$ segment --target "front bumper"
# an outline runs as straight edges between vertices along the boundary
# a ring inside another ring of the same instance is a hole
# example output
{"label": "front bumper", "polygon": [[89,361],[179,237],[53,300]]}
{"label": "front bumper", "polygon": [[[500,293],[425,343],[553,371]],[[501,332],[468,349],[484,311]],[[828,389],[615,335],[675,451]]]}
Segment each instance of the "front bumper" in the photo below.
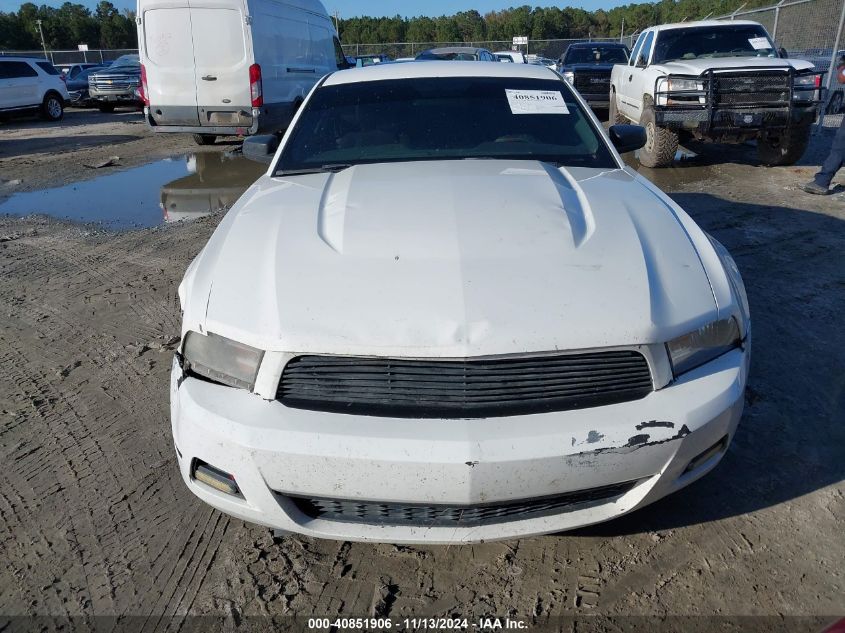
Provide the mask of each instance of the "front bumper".
{"label": "front bumper", "polygon": [[809,124],[815,120],[816,105],[775,108],[717,108],[707,109],[697,106],[690,107],[680,106],[655,106],[655,121],[658,125],[672,129],[681,129],[700,132],[704,134],[723,133],[737,133],[784,129],[794,125]]}
{"label": "front bumper", "polygon": [[609,108],[609,92],[604,92],[602,93],[581,93],[581,95],[591,108],[596,109],[605,109]]}
{"label": "front bumper", "polygon": [[[726,449],[741,416],[749,353],[736,349],[638,401],[567,412],[472,420],[412,420],[332,414],[293,409],[250,393],[185,377],[175,361],[170,382],[172,427],[181,474],[190,491],[209,504],[243,520],[286,531],[329,539],[402,543],[468,543],[557,532],[608,520],[650,503],[689,484],[711,470],[725,453],[721,450],[689,471],[690,462],[723,440]],[[621,496],[551,515],[468,526],[411,526],[343,522],[309,517],[299,510],[287,495],[367,501],[469,505],[521,500],[601,487],[636,480],[637,484]],[[194,458],[234,475],[243,497],[227,495],[190,477]]]}

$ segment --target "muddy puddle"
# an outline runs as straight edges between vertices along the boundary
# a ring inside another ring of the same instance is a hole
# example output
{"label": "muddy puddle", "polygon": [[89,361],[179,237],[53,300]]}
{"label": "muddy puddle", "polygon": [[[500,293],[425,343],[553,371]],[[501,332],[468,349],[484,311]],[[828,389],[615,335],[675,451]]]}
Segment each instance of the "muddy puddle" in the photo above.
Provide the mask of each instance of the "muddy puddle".
{"label": "muddy puddle", "polygon": [[50,189],[13,194],[0,202],[0,215],[24,216],[34,214],[41,214],[69,221],[98,224],[108,229],[119,230],[150,227],[169,222],[191,219],[230,208],[245,190],[266,170],[266,166],[248,160],[239,155],[212,153],[203,153],[166,159],[123,171],[106,173],[90,180]]}

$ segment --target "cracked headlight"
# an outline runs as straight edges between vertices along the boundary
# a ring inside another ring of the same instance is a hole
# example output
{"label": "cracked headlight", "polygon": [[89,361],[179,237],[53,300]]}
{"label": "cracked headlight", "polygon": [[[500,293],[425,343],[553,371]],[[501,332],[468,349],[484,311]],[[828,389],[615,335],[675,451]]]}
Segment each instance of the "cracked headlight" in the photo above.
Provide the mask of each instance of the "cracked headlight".
{"label": "cracked headlight", "polygon": [[732,350],[741,346],[742,342],[739,327],[735,319],[730,318],[709,323],[694,331],[679,337],[667,343],[667,349],[671,360],[673,371],[675,377],[698,367]]}
{"label": "cracked headlight", "polygon": [[255,384],[258,371],[263,355],[263,351],[215,334],[203,335],[192,331],[187,334],[182,354],[184,359],[183,368],[205,378],[228,386],[252,390]]}

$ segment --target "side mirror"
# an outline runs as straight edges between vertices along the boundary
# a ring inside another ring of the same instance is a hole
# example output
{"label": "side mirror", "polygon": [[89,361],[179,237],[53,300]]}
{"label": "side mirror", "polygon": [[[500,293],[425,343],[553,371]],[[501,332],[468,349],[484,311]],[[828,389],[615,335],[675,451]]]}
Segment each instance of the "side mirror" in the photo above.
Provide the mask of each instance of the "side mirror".
{"label": "side mirror", "polygon": [[244,140],[242,148],[243,156],[250,160],[267,164],[271,163],[279,144],[279,138],[275,135],[262,135],[248,137]]}
{"label": "side mirror", "polygon": [[647,140],[646,131],[644,127],[638,125],[624,124],[620,124],[611,126],[608,131],[610,139],[614,146],[620,154],[631,152],[641,148],[645,145]]}
{"label": "side mirror", "polygon": [[778,54],[780,58],[786,59],[789,58],[788,52],[784,47],[780,47],[778,50]]}

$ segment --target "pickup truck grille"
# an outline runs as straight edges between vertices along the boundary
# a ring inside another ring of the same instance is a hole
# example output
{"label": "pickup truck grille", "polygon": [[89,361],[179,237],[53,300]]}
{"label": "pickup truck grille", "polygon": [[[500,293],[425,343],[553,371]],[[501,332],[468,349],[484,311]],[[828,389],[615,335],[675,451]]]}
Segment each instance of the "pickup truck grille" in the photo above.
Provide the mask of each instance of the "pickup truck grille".
{"label": "pickup truck grille", "polygon": [[601,406],[644,398],[653,390],[649,364],[639,352],[629,350],[500,359],[428,360],[327,356],[301,356],[293,358],[285,367],[277,391],[277,400],[289,407],[313,410],[388,417],[461,419],[531,414]]}
{"label": "pickup truck grille", "polygon": [[736,73],[714,74],[713,79],[714,83],[713,92],[716,106],[770,105],[775,106],[784,106],[789,105],[790,95],[790,74],[783,72],[768,73],[762,72],[753,73]]}
{"label": "pickup truck grille", "polygon": [[137,86],[140,79],[124,75],[116,75],[114,76],[93,76],[89,77],[89,86],[101,90],[105,90],[124,91]]}
{"label": "pickup truck grille", "polygon": [[610,79],[611,75],[610,71],[576,71],[574,74],[574,87],[580,92],[585,94],[594,93],[609,93]]}
{"label": "pickup truck grille", "polygon": [[505,522],[563,513],[611,501],[626,493],[636,485],[636,480],[552,496],[525,500],[462,506],[437,504],[414,504],[299,497],[289,497],[300,511],[309,518],[351,523],[429,527],[468,527]]}

